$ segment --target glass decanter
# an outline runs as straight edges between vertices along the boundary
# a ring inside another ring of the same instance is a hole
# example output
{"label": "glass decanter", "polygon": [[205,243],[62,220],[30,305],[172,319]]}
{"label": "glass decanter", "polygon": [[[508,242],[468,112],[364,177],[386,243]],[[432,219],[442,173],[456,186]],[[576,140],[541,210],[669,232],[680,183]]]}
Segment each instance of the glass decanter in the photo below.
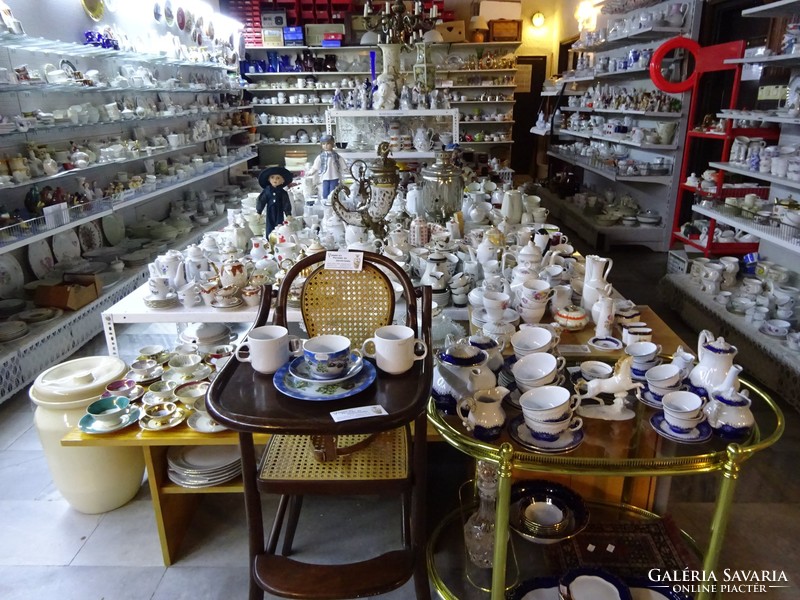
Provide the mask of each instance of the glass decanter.
{"label": "glass decanter", "polygon": [[476,566],[482,568],[491,568],[493,563],[495,528],[495,510],[497,483],[497,474],[496,467],[490,463],[483,461],[478,461],[476,469],[477,485],[479,497],[479,503],[478,510],[469,516],[464,527],[465,544],[469,560]]}

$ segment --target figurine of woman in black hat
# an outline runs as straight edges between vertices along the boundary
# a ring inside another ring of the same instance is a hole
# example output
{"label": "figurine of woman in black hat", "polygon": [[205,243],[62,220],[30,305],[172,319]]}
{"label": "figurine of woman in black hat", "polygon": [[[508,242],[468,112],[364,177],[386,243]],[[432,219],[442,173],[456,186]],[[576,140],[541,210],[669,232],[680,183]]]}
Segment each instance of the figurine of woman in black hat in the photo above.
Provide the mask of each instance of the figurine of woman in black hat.
{"label": "figurine of woman in black hat", "polygon": [[259,175],[259,183],[263,189],[257,200],[256,207],[257,212],[260,216],[266,208],[266,223],[265,236],[269,234],[277,225],[283,222],[285,216],[291,215],[292,207],[286,187],[291,184],[294,175],[284,167],[274,166],[262,171]]}

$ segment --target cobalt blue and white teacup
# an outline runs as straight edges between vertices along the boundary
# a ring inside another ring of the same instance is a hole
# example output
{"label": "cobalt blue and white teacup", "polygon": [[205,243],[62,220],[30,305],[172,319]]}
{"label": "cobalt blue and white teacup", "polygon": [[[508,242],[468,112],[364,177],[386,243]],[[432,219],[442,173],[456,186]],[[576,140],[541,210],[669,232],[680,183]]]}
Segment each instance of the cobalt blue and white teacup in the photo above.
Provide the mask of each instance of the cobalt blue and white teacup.
{"label": "cobalt blue and white teacup", "polygon": [[351,350],[351,341],[345,336],[328,334],[317,336],[305,341],[303,345],[303,355],[313,377],[320,379],[334,379],[341,376],[349,367],[352,355],[361,356],[359,350]]}

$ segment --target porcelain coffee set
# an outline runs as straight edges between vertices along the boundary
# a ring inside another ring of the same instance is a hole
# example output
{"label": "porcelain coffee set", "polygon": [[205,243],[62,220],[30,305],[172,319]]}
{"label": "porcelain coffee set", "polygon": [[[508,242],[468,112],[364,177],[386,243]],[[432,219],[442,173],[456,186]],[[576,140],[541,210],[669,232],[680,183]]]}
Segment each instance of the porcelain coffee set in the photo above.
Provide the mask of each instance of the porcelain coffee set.
{"label": "porcelain coffee set", "polygon": [[179,344],[173,352],[167,352],[163,346],[153,345],[139,349],[140,356],[131,365],[131,369],[123,379],[110,382],[101,396],[89,405],[78,425],[81,430],[90,434],[101,434],[115,432],[137,422],[142,429],[149,431],[158,431],[174,427],[185,421],[192,430],[205,433],[215,433],[226,429],[211,418],[205,407],[204,397],[209,386],[208,380],[215,373],[211,361],[219,367],[233,355],[234,347],[230,345],[219,345],[212,347],[201,356],[195,344]]}
{"label": "porcelain coffee set", "polygon": [[366,389],[375,379],[377,374],[375,366],[363,357],[372,358],[380,371],[395,375],[404,373],[412,368],[414,362],[427,356],[427,347],[424,341],[415,338],[413,329],[400,325],[391,325],[378,328],[372,337],[364,342],[361,349],[353,349],[348,337],[332,334],[320,335],[304,340],[290,335],[285,327],[272,325],[253,328],[235,352],[236,359],[249,363],[255,371],[273,376],[275,387],[284,394],[297,399],[314,401],[346,398]]}

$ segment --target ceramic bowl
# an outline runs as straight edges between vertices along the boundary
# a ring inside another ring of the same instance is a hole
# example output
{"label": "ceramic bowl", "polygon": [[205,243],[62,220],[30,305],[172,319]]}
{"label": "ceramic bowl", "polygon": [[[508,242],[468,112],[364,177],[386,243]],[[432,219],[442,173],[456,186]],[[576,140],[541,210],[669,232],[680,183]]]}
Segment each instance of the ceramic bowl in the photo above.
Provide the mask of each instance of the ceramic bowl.
{"label": "ceramic bowl", "polygon": [[580,365],[580,369],[581,375],[585,380],[589,381],[593,379],[604,379],[610,377],[613,372],[613,367],[610,365],[600,361],[589,360],[591,361],[583,361]]}

